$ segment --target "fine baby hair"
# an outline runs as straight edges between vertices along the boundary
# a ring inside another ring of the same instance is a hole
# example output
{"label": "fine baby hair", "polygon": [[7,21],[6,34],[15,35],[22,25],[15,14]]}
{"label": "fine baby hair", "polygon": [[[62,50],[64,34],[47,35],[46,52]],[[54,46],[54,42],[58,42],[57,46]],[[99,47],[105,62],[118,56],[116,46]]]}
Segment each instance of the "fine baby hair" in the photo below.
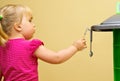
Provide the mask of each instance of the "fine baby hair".
{"label": "fine baby hair", "polygon": [[30,8],[29,8],[26,6],[20,5],[10,4],[5,6],[4,5],[1,9],[0,7],[0,25],[1,23],[0,30],[0,45],[3,45],[8,38],[8,36],[12,35],[11,34],[11,30],[14,24],[17,23],[15,24],[20,24],[22,20],[23,15],[25,15],[27,17],[33,16],[32,15]]}

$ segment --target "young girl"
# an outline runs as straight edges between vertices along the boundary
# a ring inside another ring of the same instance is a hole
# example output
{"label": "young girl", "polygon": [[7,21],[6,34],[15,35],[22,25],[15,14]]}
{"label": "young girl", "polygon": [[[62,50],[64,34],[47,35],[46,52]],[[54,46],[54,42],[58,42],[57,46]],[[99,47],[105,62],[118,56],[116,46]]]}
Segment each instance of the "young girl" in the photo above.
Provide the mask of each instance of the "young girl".
{"label": "young girl", "polygon": [[[37,60],[40,59],[44,61],[49,63],[56,64],[62,63],[72,57],[76,52],[84,49],[85,47],[86,49],[86,43],[85,39],[81,39],[74,42],[72,45],[65,49],[55,52],[51,50],[46,48],[41,40],[36,39],[31,39],[35,31],[35,26],[32,22],[32,15],[31,11],[28,7],[21,5],[15,5],[11,4],[13,5],[7,5],[1,8],[0,11],[0,25],[1,23],[0,32],[0,81],[3,75],[4,79],[4,81],[38,81],[38,74],[37,67],[38,65]],[[30,38],[31,40],[29,40]]]}

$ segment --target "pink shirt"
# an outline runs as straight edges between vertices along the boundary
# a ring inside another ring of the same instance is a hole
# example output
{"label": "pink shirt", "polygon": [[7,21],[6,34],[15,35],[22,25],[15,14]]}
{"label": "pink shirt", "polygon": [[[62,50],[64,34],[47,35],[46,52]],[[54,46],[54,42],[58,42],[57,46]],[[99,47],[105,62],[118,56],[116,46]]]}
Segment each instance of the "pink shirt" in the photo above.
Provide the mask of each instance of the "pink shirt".
{"label": "pink shirt", "polygon": [[37,57],[34,56],[34,53],[37,48],[41,45],[43,45],[43,42],[37,39],[30,40],[26,40],[22,38],[17,38],[19,39],[11,39],[7,41],[9,42],[7,42],[5,47],[1,47],[0,45],[0,69],[2,72],[3,77],[4,75],[4,81],[38,81],[38,73],[37,68],[38,64],[37,61]]}

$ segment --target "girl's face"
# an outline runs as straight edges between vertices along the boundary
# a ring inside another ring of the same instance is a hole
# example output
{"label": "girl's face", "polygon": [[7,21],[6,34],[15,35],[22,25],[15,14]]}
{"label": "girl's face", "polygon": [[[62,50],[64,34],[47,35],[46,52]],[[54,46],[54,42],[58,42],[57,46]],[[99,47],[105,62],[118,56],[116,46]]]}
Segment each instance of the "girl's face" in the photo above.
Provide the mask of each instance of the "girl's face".
{"label": "girl's face", "polygon": [[21,33],[24,37],[25,39],[29,39],[33,37],[33,35],[35,32],[35,26],[32,22],[32,17],[27,18],[26,16],[23,16],[21,23],[19,26],[22,28]]}

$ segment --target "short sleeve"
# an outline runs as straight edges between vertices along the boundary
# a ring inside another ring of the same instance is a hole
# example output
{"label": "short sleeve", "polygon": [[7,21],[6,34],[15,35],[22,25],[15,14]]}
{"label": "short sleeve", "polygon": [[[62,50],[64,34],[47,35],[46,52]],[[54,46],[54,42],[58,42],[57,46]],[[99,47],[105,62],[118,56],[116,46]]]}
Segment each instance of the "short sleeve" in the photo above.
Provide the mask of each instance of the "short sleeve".
{"label": "short sleeve", "polygon": [[29,48],[30,52],[31,53],[33,54],[38,47],[42,45],[44,45],[44,43],[40,40],[36,39],[32,39],[34,40],[31,40],[30,45],[30,50]]}

